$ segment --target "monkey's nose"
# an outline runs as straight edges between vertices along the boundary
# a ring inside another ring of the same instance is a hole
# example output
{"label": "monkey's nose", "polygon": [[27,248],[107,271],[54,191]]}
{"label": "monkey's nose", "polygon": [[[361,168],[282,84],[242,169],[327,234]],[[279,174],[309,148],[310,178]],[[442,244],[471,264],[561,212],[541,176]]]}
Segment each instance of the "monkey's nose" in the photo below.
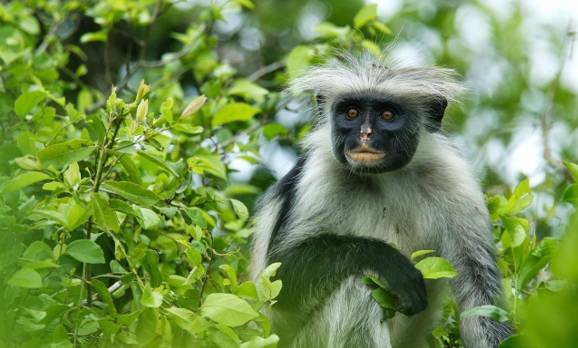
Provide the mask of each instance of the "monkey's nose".
{"label": "monkey's nose", "polygon": [[371,136],[372,132],[372,129],[369,127],[362,127],[360,131],[360,139],[363,141],[368,141]]}

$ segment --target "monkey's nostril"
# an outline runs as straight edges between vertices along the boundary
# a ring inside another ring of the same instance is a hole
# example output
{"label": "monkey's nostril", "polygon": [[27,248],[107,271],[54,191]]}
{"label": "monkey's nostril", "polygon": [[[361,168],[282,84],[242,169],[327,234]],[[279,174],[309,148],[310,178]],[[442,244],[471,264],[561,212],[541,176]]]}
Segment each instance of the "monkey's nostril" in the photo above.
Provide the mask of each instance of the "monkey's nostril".
{"label": "monkey's nostril", "polygon": [[372,129],[370,128],[361,128],[360,133],[362,139],[365,138],[369,138],[369,137],[372,133]]}

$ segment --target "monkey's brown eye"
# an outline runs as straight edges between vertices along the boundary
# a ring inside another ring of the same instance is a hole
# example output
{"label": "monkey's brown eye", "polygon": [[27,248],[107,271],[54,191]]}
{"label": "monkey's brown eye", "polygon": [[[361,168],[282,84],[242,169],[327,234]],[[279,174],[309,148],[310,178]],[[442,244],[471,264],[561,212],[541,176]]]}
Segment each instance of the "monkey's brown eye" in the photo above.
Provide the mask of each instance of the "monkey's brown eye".
{"label": "monkey's brown eye", "polygon": [[358,111],[355,109],[352,108],[347,111],[347,118],[349,119],[353,119],[357,117],[358,115]]}
{"label": "monkey's brown eye", "polygon": [[393,113],[391,111],[385,110],[387,111],[383,111],[382,115],[382,119],[389,121],[393,119],[394,117]]}

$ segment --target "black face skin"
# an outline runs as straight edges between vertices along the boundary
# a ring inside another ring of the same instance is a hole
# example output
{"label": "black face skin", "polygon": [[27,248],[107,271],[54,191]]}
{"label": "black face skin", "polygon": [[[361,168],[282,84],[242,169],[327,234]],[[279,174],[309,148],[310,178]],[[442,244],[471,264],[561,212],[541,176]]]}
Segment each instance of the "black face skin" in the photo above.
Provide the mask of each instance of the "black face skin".
{"label": "black face skin", "polygon": [[[440,123],[447,101],[438,99],[430,100],[425,106],[415,105],[398,97],[393,97],[376,93],[367,92],[346,94],[336,97],[331,113],[333,148],[336,158],[356,172],[371,173],[380,173],[399,169],[409,163],[415,153],[419,140],[419,134],[422,123],[420,113],[428,112],[433,115],[424,115]],[[436,131],[435,126],[426,128],[431,131]]]}

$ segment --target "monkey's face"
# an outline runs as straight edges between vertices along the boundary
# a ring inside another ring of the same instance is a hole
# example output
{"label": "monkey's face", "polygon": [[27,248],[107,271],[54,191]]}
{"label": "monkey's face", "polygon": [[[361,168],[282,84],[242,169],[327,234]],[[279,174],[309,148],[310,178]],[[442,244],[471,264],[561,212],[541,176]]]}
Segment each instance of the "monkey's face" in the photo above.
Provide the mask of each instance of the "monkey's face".
{"label": "monkey's face", "polygon": [[331,113],[333,148],[336,158],[342,163],[350,167],[353,171],[360,172],[379,173],[399,169],[410,162],[418,146],[420,128],[419,109],[400,99],[377,94],[364,93],[343,95],[335,99]]}

